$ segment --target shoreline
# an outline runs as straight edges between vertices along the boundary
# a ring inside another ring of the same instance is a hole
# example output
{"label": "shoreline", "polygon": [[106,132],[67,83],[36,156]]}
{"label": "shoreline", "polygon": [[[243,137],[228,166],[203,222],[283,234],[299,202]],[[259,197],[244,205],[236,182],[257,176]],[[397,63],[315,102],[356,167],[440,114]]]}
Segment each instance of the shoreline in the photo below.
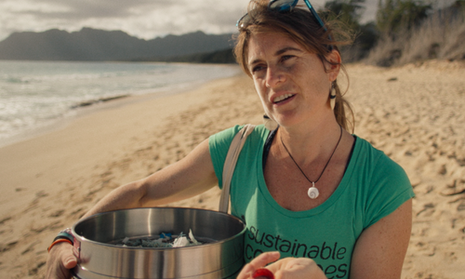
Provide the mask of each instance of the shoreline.
{"label": "shoreline", "polygon": [[[0,213],[0,274],[2,278],[44,278],[46,249],[59,230],[71,226],[93,205],[114,188],[143,177],[179,160],[210,135],[235,125],[249,123],[260,124],[263,110],[250,78],[242,74],[234,77],[215,80],[175,95],[131,102],[126,98],[109,102],[106,108],[84,114],[62,128],[30,139],[0,148]],[[443,61],[431,61],[426,63],[386,69],[358,64],[346,66],[350,81],[350,89],[347,96],[354,110],[356,122],[355,133],[385,153],[405,169],[414,189],[412,234],[401,278],[406,279],[423,278],[440,279],[465,278],[465,271],[461,266],[461,259],[465,258],[465,132],[465,117],[465,67],[461,64]],[[168,205],[217,210],[220,190],[216,188],[190,199]]]}
{"label": "shoreline", "polygon": [[[201,90],[232,80],[244,78],[241,74],[228,78],[222,78],[203,83],[198,83],[188,88],[180,88],[169,91],[162,91],[151,94],[134,95],[77,109],[74,115],[58,120],[51,124],[28,132],[18,137],[15,141],[0,147],[0,170],[0,178],[12,168],[8,165],[21,165],[20,160],[29,158],[34,155],[39,157],[49,153],[50,158],[59,154],[56,153],[67,154],[73,153],[73,156],[79,156],[80,152],[76,151],[76,144],[81,145],[83,141],[88,144],[82,146],[82,152],[87,152],[91,146],[95,150],[94,157],[98,157],[98,149],[103,147],[98,142],[108,134],[115,136],[119,133],[124,133],[125,129],[132,129],[136,135],[147,128],[144,124],[139,130],[131,122],[143,122],[142,116],[138,116],[134,113],[139,114],[141,108],[148,111],[154,109],[155,113],[146,112],[147,115],[165,118],[160,123],[151,125],[155,127],[159,126],[177,113],[181,113],[210,96],[203,96],[199,100],[196,96]],[[9,198],[4,196],[0,201],[0,212],[5,212],[9,207]],[[12,194],[12,189],[5,188],[9,180],[4,180],[0,184],[0,189],[4,192]],[[15,187],[16,192],[24,192],[25,187]],[[130,135],[124,135],[125,141],[129,140]],[[40,177],[42,173],[38,172],[34,177]],[[111,127],[105,126],[113,123],[118,123]],[[114,146],[123,147],[123,142]],[[56,142],[51,146],[49,142]],[[105,151],[110,152],[106,147]],[[105,127],[103,129],[95,127]],[[58,147],[62,150],[57,151]]]}
{"label": "shoreline", "polygon": [[[127,62],[127,64],[143,64],[164,65],[173,66],[178,71],[207,69],[204,75],[199,75],[193,74],[191,78],[182,78],[176,82],[170,81],[164,82],[162,86],[157,82],[154,83],[154,87],[150,89],[143,89],[136,87],[114,92],[107,88],[107,93],[102,96],[97,95],[79,99],[62,108],[56,113],[48,115],[46,113],[38,116],[30,115],[30,117],[34,117],[33,125],[22,126],[21,130],[3,131],[0,137],[0,147],[7,146],[16,142],[23,141],[64,127],[78,117],[84,114],[98,110],[103,109],[116,103],[125,105],[120,99],[126,99],[132,101],[138,101],[138,97],[147,99],[159,98],[188,91],[197,88],[201,85],[217,79],[232,77],[241,73],[239,66],[232,64],[204,64],[155,62],[137,63]],[[108,64],[115,63],[120,64],[124,62],[100,62],[98,64]],[[62,61],[64,63],[71,64],[74,62]],[[58,61],[48,61],[48,63],[54,63]],[[179,68],[181,65],[188,68]],[[26,64],[32,61],[25,61]]]}

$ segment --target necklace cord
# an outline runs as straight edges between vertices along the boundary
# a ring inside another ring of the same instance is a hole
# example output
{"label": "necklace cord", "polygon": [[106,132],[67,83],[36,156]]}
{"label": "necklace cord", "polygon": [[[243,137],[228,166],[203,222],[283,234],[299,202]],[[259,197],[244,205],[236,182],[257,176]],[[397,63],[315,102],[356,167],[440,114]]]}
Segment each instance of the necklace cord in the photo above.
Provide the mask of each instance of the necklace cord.
{"label": "necklace cord", "polygon": [[322,176],[330,162],[340,142],[342,137],[342,126],[340,126],[340,135],[337,143],[332,153],[322,171],[319,176],[317,180],[313,182],[307,176],[295,160],[287,148],[282,139],[282,137],[280,134],[280,139],[283,146],[290,157],[294,163],[307,180],[312,184],[314,188],[314,184],[319,181],[319,180]]}

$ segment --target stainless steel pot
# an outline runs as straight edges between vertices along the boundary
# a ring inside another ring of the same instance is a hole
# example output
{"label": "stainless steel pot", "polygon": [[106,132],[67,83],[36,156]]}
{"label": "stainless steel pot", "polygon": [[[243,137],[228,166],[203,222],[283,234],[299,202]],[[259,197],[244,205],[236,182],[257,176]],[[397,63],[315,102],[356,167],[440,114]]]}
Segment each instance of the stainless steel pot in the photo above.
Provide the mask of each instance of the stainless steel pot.
{"label": "stainless steel pot", "polygon": [[[245,226],[241,220],[233,216],[220,212],[200,209],[178,208],[140,208],[103,213],[92,216],[81,221],[74,225],[73,232],[75,239],[75,253],[79,260],[78,266],[73,270],[76,278],[86,279],[131,278],[190,278],[206,279],[233,278],[240,270],[244,264],[243,253]],[[201,245],[175,248],[146,248],[117,246],[109,243],[129,237],[137,237],[156,236],[163,232],[177,234],[181,232],[188,233],[190,228],[193,232],[195,237],[201,239],[211,239],[215,241]]]}

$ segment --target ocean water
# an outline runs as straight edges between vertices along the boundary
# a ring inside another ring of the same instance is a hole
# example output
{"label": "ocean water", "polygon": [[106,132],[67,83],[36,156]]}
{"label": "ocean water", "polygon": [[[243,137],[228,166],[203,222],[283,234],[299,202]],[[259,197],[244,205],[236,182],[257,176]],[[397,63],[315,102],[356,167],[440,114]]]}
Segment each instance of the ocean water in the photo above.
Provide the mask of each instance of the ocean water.
{"label": "ocean water", "polygon": [[240,71],[237,66],[219,65],[164,63],[84,62],[49,62],[15,61],[0,61],[0,146],[10,142],[12,138],[38,128],[50,125],[61,119],[72,116],[77,114],[80,108],[87,104],[97,105],[99,101],[127,95],[158,94],[169,92],[175,92],[194,84],[200,84],[211,80],[235,75]]}

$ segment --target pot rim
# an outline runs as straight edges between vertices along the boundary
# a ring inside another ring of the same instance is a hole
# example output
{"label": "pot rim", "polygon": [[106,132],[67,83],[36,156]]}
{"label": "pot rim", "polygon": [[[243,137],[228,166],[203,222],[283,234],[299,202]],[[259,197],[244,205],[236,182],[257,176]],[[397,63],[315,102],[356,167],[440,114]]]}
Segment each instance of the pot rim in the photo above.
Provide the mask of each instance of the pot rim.
{"label": "pot rim", "polygon": [[[176,250],[181,249],[199,249],[197,248],[213,245],[215,245],[229,241],[235,238],[239,235],[244,234],[247,228],[245,224],[242,220],[237,217],[230,214],[218,211],[206,209],[197,208],[179,207],[142,207],[140,208],[136,208],[122,209],[103,212],[94,214],[76,222],[72,227],[72,233],[73,237],[81,243],[90,243],[112,248],[118,249],[131,250],[163,250],[172,249]],[[237,221],[243,226],[242,230],[236,234],[228,238],[212,242],[207,243],[200,245],[187,246],[181,247],[143,247],[121,246],[100,242],[94,240],[88,239],[80,235],[75,231],[76,227],[86,221],[94,218],[100,216],[117,212],[127,211],[144,210],[152,210],[154,209],[167,209],[174,210],[178,209],[185,210],[204,211],[211,212],[217,214],[224,215]]]}

